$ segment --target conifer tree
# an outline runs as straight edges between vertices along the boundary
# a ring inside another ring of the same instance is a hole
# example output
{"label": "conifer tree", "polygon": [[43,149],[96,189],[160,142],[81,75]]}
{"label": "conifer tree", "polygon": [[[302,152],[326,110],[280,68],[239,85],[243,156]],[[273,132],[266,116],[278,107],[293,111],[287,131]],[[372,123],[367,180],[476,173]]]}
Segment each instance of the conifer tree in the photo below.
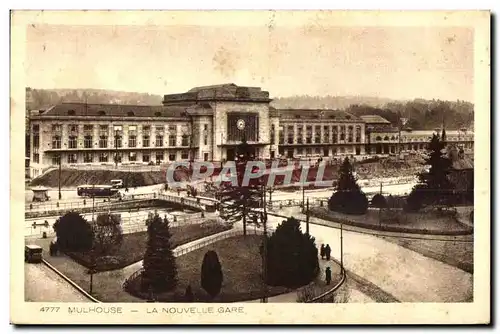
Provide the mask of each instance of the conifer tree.
{"label": "conifer tree", "polygon": [[173,289],[177,283],[177,271],[175,258],[172,251],[171,236],[169,228],[169,222],[166,217],[162,219],[156,212],[149,215],[146,223],[148,226],[148,237],[147,248],[145,253],[143,262],[142,285],[142,290],[145,291],[151,290],[155,292],[163,292]]}
{"label": "conifer tree", "polygon": [[353,169],[351,164],[346,157],[339,170],[339,177],[336,183],[334,192],[329,201],[329,210],[350,214],[362,214],[366,213],[368,206],[368,200],[357,183],[353,173]]}
{"label": "conifer tree", "polygon": [[223,278],[222,268],[217,255],[216,251],[206,251],[202,264],[201,271],[201,286],[213,299],[219,294],[222,286]]}

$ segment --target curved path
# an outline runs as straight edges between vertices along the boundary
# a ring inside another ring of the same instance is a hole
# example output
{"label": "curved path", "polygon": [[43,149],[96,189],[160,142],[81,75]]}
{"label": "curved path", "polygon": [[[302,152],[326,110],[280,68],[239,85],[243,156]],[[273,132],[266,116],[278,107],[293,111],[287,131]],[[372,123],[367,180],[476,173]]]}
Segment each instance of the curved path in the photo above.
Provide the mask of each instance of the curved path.
{"label": "curved path", "polygon": [[[372,235],[366,235],[354,232],[344,231],[343,236],[344,266],[349,271],[373,284],[386,294],[402,302],[461,302],[470,300],[472,296],[472,275],[464,271],[389,242]],[[316,238],[316,245],[330,244],[333,257],[340,261],[340,231],[330,227],[310,224],[310,234]],[[275,227],[284,219],[270,216],[269,219],[271,227]],[[301,226],[303,231],[307,228],[303,222]]]}

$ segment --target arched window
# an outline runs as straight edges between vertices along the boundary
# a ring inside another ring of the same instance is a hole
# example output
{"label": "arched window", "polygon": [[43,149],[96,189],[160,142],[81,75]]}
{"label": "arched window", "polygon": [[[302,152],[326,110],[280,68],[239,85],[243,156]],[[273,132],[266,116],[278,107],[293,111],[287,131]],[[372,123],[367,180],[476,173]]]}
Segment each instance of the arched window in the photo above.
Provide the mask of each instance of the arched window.
{"label": "arched window", "polygon": [[134,112],[132,111],[130,111],[126,114],[129,116],[134,116]]}
{"label": "arched window", "polygon": [[396,139],[394,135],[393,137],[392,135],[391,140],[395,140]]}
{"label": "arched window", "polygon": [[390,137],[386,136],[385,135],[384,140],[389,140],[389,138]]}
{"label": "arched window", "polygon": [[158,117],[162,116],[161,115],[161,112],[157,111],[156,113],[155,111],[155,116]]}
{"label": "arched window", "polygon": [[376,139],[376,141],[381,141],[382,140],[381,136],[377,136]]}
{"label": "arched window", "polygon": [[99,116],[103,116],[106,115],[105,111],[104,110],[100,110],[99,112]]}

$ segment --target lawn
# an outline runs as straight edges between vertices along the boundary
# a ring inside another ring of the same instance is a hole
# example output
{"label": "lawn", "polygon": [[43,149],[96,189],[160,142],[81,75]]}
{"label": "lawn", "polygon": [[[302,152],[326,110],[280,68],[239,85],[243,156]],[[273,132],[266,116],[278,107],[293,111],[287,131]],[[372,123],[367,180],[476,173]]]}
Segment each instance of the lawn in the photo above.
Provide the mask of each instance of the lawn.
{"label": "lawn", "polygon": [[[113,262],[109,261],[97,262],[96,267],[96,271],[106,271],[120,269],[138,261],[142,260],[146,248],[147,238],[147,231],[134,233],[124,235],[122,245],[114,252],[107,255],[113,257]],[[186,243],[214,234],[230,229],[230,226],[215,223],[213,224],[197,224],[174,227],[170,229],[172,236],[171,242],[173,248]],[[90,269],[91,260],[88,253],[76,252],[72,252],[66,254],[80,264]]]}
{"label": "lawn", "polygon": [[351,215],[330,211],[326,208],[312,208],[311,215],[319,218],[336,222],[342,222],[348,225],[385,231],[411,233],[451,235],[464,235],[473,233],[473,229],[459,222],[449,213],[435,211],[419,212],[406,212],[397,209],[389,210],[383,210],[379,213],[378,209],[369,209],[366,214],[360,215]]}
{"label": "lawn", "polygon": [[474,242],[467,242],[449,241],[402,239],[400,238],[384,237],[384,239],[390,242],[395,243],[401,246],[419,253],[423,255],[445,263],[456,267],[473,274],[473,258]]}
{"label": "lawn", "polygon": [[[191,285],[196,302],[235,302],[260,299],[265,295],[263,287],[262,274],[262,264],[259,249],[262,237],[254,235],[249,235],[245,237],[239,236],[226,239],[181,256],[177,258],[178,278],[178,285],[175,290],[156,295],[157,300],[163,302],[185,302],[184,295],[186,287]],[[220,260],[223,272],[223,284],[220,294],[212,301],[200,285],[201,267],[204,255],[209,250],[215,250]],[[140,278],[131,281],[130,288],[134,294],[147,300],[149,294],[140,292]],[[267,286],[267,297],[294,291],[288,288]],[[314,283],[321,287],[321,293],[334,285],[326,286],[323,281],[323,272]],[[338,272],[336,266],[332,265],[333,274],[332,281],[336,283]]]}

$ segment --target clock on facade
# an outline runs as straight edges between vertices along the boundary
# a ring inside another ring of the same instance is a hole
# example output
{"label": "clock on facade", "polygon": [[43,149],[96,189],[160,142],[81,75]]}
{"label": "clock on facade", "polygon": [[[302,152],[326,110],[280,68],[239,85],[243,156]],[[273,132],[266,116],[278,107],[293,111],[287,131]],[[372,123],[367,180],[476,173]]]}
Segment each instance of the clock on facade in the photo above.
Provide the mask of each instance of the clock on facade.
{"label": "clock on facade", "polygon": [[239,130],[243,130],[245,127],[245,121],[243,119],[239,119],[237,122],[237,127]]}

